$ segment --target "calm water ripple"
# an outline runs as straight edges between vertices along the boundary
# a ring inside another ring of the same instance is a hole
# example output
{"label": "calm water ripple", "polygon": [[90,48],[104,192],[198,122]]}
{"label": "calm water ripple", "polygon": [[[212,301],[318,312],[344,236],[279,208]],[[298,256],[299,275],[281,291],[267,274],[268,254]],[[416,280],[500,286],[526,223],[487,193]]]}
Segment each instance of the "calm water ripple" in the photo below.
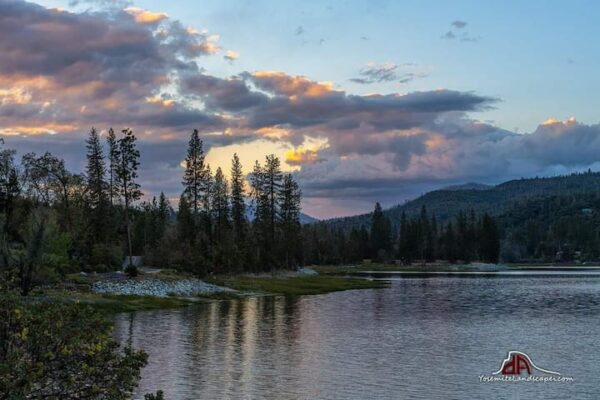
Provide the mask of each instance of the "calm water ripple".
{"label": "calm water ripple", "polygon": [[[388,289],[338,292],[326,295],[295,298],[259,298],[209,303],[183,309],[120,314],[116,319],[116,334],[120,341],[147,350],[151,362],[143,371],[139,394],[163,388],[168,399],[490,399],[496,398],[600,399],[600,317],[600,277],[587,276],[507,277],[476,277],[468,278],[437,276],[395,279]],[[571,383],[479,383],[479,377],[496,371],[509,350],[524,351],[538,365],[575,378]]]}

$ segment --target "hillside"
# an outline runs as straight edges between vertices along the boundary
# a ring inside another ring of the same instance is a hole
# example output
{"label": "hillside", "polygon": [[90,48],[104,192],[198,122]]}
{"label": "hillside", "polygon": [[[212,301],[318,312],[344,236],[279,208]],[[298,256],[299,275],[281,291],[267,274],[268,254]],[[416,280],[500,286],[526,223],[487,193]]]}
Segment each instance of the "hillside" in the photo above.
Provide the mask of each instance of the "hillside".
{"label": "hillside", "polygon": [[[435,214],[439,221],[446,221],[455,216],[461,211],[473,210],[478,213],[485,212],[495,216],[501,215],[512,207],[518,202],[539,199],[552,196],[563,196],[574,194],[596,193],[600,191],[600,172],[593,172],[589,171],[563,176],[512,180],[486,189],[482,186],[473,189],[469,183],[468,189],[447,188],[430,192],[404,204],[392,207],[384,211],[385,215],[389,217],[393,225],[397,225],[403,212],[408,216],[416,215],[424,205],[430,214]],[[344,229],[349,229],[363,225],[368,227],[370,223],[370,213],[355,216],[335,219],[325,221],[328,225]]]}

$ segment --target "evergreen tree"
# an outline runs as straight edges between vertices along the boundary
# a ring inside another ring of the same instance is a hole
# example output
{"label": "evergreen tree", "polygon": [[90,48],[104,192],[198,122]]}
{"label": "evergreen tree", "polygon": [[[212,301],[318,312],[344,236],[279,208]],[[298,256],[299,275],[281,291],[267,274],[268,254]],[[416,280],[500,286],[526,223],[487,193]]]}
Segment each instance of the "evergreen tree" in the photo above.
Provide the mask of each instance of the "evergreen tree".
{"label": "evergreen tree", "polygon": [[157,213],[157,232],[159,241],[164,236],[168,222],[169,215],[171,210],[170,205],[168,200],[163,192],[161,192],[159,197]]}
{"label": "evergreen tree", "polygon": [[109,201],[111,206],[114,205],[114,199],[118,196],[117,179],[117,169],[119,162],[119,151],[115,134],[113,129],[110,127],[108,134],[107,140],[108,148],[108,161],[109,159],[108,175]]}
{"label": "evergreen tree", "polygon": [[245,183],[241,164],[238,156],[235,153],[232,160],[231,175],[231,216],[236,243],[238,243],[238,246],[242,244],[245,239],[245,233],[247,228],[246,211],[246,207],[244,197],[245,187]]}
{"label": "evergreen tree", "polygon": [[446,229],[443,240],[444,248],[444,258],[453,264],[456,260],[456,245],[457,247],[456,239],[452,222],[449,222]]}
{"label": "evergreen tree", "polygon": [[182,194],[179,201],[178,211],[177,216],[177,220],[178,236],[180,241],[193,245],[194,235],[194,225],[192,213],[190,206],[187,200],[187,196]]}
{"label": "evergreen tree", "polygon": [[136,138],[131,129],[125,129],[122,131],[123,135],[117,142],[118,148],[118,165],[116,169],[116,180],[118,187],[118,195],[124,200],[124,214],[127,234],[128,260],[130,268],[133,254],[131,231],[130,208],[134,202],[138,200],[141,196],[140,186],[136,181],[138,176],[137,171],[139,164],[139,152],[136,147]]}
{"label": "evergreen tree", "polygon": [[266,159],[264,169],[264,186],[265,192],[268,202],[267,216],[269,237],[272,243],[275,241],[275,229],[280,197],[278,192],[281,190],[282,180],[282,174],[280,166],[280,161],[274,154],[266,156]]}
{"label": "evergreen tree", "polygon": [[[301,253],[300,221],[299,219],[301,207],[301,192],[298,185],[293,178],[291,174],[286,174],[279,195],[279,201],[280,207],[278,217],[282,232],[282,241],[285,264],[288,269],[294,266],[300,261]],[[345,251],[340,254],[346,255]]]}
{"label": "evergreen tree", "polygon": [[204,207],[206,199],[207,179],[207,169],[205,163],[205,156],[203,148],[203,143],[199,136],[198,130],[194,129],[191,135],[188,146],[187,154],[185,160],[185,170],[183,179],[184,193],[196,217],[199,211]]}
{"label": "evergreen tree", "polygon": [[231,229],[230,212],[230,201],[229,196],[228,183],[220,167],[216,171],[213,185],[211,193],[212,198],[211,203],[213,217],[214,233],[214,238],[212,247],[213,263],[213,270],[220,272],[230,272],[232,269],[232,263],[236,258]]}
{"label": "evergreen tree", "polygon": [[372,252],[371,257],[378,260],[389,257],[391,249],[391,224],[388,218],[384,215],[380,204],[377,202],[372,216],[371,229],[371,248]]}
{"label": "evergreen tree", "polygon": [[411,262],[409,243],[409,224],[405,212],[402,212],[400,220],[400,226],[398,242],[398,251],[397,255],[398,259],[407,264]]}
{"label": "evergreen tree", "polygon": [[219,241],[223,239],[223,234],[229,229],[230,223],[229,194],[228,196],[228,184],[220,167],[218,167],[215,176],[212,194],[212,210],[214,218],[215,234],[215,240]]}
{"label": "evergreen tree", "polygon": [[108,202],[106,190],[105,172],[105,167],[103,153],[98,133],[93,127],[86,142],[87,154],[86,176],[87,196],[89,209],[90,225],[90,230],[92,234],[92,240],[96,242],[103,241],[105,237],[108,212]]}
{"label": "evergreen tree", "polygon": [[481,220],[480,243],[480,253],[482,261],[490,263],[497,263],[499,258],[500,248],[500,241],[498,229],[495,221],[487,213],[483,215]]}

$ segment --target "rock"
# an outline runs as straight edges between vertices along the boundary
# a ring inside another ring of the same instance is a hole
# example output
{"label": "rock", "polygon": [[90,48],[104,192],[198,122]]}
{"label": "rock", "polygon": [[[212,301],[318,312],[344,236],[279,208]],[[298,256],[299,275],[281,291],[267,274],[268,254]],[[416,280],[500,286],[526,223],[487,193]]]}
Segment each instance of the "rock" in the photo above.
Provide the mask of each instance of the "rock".
{"label": "rock", "polygon": [[298,269],[298,273],[299,275],[312,276],[320,275],[318,273],[318,272],[311,268],[306,267]]}
{"label": "rock", "polygon": [[92,289],[93,293],[100,293],[130,295],[163,297],[174,296],[190,296],[203,295],[221,292],[235,292],[235,290],[228,288],[210,284],[197,279],[187,279],[171,281],[167,281],[158,279],[151,279],[135,280],[127,279],[129,280],[111,281],[99,281],[93,284]]}

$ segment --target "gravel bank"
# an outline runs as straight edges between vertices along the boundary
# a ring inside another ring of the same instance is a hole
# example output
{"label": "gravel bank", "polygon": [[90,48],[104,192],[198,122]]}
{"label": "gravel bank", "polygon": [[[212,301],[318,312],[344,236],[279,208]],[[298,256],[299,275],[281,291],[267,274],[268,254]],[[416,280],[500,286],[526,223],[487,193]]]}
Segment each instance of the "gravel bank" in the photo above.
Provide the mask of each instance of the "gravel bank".
{"label": "gravel bank", "polygon": [[228,288],[210,284],[197,279],[188,279],[173,281],[166,281],[158,279],[152,279],[134,280],[129,279],[117,281],[99,281],[93,284],[92,291],[96,293],[148,296],[164,297],[173,296],[186,296],[205,295],[222,292],[235,292],[235,290]]}

